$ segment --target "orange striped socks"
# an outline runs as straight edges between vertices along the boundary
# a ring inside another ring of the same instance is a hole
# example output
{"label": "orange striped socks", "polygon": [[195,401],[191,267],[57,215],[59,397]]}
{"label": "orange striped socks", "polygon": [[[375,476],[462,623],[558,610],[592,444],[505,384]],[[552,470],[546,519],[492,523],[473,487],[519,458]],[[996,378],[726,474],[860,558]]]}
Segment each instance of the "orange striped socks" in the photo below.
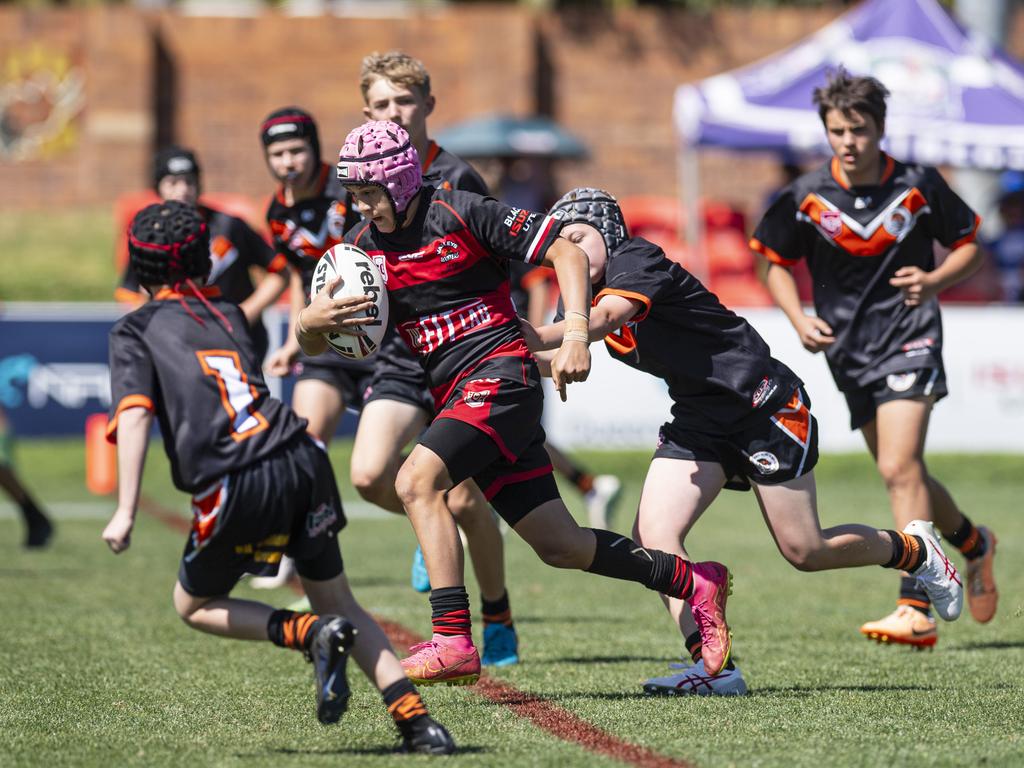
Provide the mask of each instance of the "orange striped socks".
{"label": "orange striped socks", "polygon": [[947,536],[942,535],[952,544],[969,560],[982,556],[986,553],[986,543],[980,532],[965,515],[962,523],[954,532]]}
{"label": "orange striped socks", "polygon": [[886,530],[892,542],[893,550],[891,558],[883,567],[892,568],[903,571],[912,572],[918,569],[928,556],[924,540],[920,537],[893,530]]}
{"label": "orange striped socks", "polygon": [[506,590],[498,600],[490,601],[481,595],[482,610],[481,611],[483,619],[485,625],[490,624],[502,624],[510,627],[513,625],[508,594]]}
{"label": "orange striped socks", "polygon": [[397,727],[404,733],[418,719],[428,714],[428,710],[416,688],[409,680],[404,678],[388,686],[381,691],[382,698]]}
{"label": "orange striped socks", "polygon": [[268,638],[277,646],[303,651],[308,650],[314,635],[314,626],[320,617],[316,614],[308,613],[298,613],[284,609],[272,611],[267,627]]}

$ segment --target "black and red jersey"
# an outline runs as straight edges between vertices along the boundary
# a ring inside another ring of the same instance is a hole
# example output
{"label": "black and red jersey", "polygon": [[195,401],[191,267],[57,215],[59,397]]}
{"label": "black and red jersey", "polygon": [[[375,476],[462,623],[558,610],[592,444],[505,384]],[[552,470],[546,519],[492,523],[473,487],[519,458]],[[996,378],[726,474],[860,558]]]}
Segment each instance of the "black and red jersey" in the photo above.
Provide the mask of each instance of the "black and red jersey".
{"label": "black and red jersey", "polygon": [[[263,238],[241,219],[205,205],[198,205],[198,210],[208,225],[210,236],[211,271],[206,281],[207,286],[216,285],[224,298],[237,304],[248,298],[254,289],[249,270],[253,265],[269,272],[278,272],[286,268],[287,262],[283,256],[277,256]],[[135,300],[142,291],[137,277],[129,262],[115,297],[124,300]]]}
{"label": "black and red jersey", "polygon": [[[486,196],[489,192],[484,181],[468,163],[431,141],[426,154],[421,160],[424,183],[438,188],[463,190]],[[396,368],[422,376],[422,366],[418,358],[412,354],[392,326],[385,337],[377,354],[375,365],[384,368],[392,369]]]}
{"label": "black and red jersey", "polygon": [[485,196],[490,195],[486,184],[475,169],[471,165],[455,155],[445,150],[431,140],[427,152],[421,160],[423,179],[424,183],[447,190],[456,189],[468,191]]}
{"label": "black and red jersey", "polygon": [[282,257],[298,269],[305,287],[307,303],[311,298],[308,293],[314,269],[323,253],[341,241],[346,230],[355,225],[361,219],[352,206],[347,192],[336,178],[333,169],[321,162],[316,194],[288,206],[284,201],[283,191],[279,189],[271,199],[266,214],[276,255]]}
{"label": "black and red jersey", "polygon": [[[802,381],[785,365],[772,357],[768,345],[747,321],[723,306],[715,295],[678,264],[668,259],[659,247],[642,238],[631,238],[621,245],[609,258],[602,284],[595,286],[594,305],[605,295],[619,295],[643,304],[643,309],[620,330],[605,337],[606,348],[612,357],[666,381],[673,402],[672,413],[677,426],[707,434],[731,434],[783,407]],[[628,403],[628,392],[620,393]]]}
{"label": "black and red jersey", "polygon": [[115,442],[118,417],[124,409],[141,405],[156,413],[176,488],[195,494],[222,477],[274,453],[304,431],[307,424],[280,401],[270,397],[244,316],[236,305],[218,297],[218,288],[203,288],[207,300],[229,320],[234,329],[231,333],[197,298],[165,290],[133,312],[121,318],[111,329],[109,347],[112,405],[107,438]]}
{"label": "black and red jersey", "polygon": [[390,234],[382,233],[370,222],[349,230],[344,239],[366,251],[381,266],[388,291],[391,320],[406,345],[417,355],[424,367],[436,401],[444,397],[460,374],[469,371],[482,360],[496,354],[528,355],[510,296],[509,260],[540,263],[561,229],[557,218],[499,204],[493,199],[457,190],[449,191],[425,186],[417,196],[418,204],[412,223]]}
{"label": "black and red jersey", "polygon": [[950,249],[975,240],[980,218],[950,189],[935,168],[901,163],[886,155],[879,185],[851,188],[842,183],[836,159],[801,177],[785,188],[763,217],[749,245],[775,263],[788,267],[805,257],[812,276],[816,311],[832,328],[837,341],[824,352],[840,390],[854,389],[893,373],[941,365],[942,328],[937,298],[916,307],[906,306],[900,290],[888,283],[900,267],[915,266],[927,271],[935,269],[934,241]]}

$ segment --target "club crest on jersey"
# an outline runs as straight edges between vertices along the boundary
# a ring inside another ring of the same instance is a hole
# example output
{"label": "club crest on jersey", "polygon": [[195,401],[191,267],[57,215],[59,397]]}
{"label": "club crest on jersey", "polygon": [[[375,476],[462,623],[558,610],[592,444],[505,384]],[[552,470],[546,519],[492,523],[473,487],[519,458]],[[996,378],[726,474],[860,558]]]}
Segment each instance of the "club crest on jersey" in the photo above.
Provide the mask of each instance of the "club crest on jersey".
{"label": "club crest on jersey", "polygon": [[912,214],[906,209],[902,207],[896,207],[887,213],[883,221],[883,228],[891,235],[895,237],[899,237],[905,233],[910,227],[912,219]]}
{"label": "club crest on jersey", "polygon": [[842,223],[841,212],[829,210],[821,211],[820,218],[820,224],[822,228],[830,237],[834,239],[841,233],[843,224]]}
{"label": "club crest on jersey", "polygon": [[387,284],[388,280],[388,274],[386,266],[386,258],[382,255],[375,255],[371,257],[381,274],[384,283]]}
{"label": "club crest on jersey", "polygon": [[450,240],[444,240],[436,247],[436,253],[440,260],[440,263],[446,263],[458,259],[461,255],[457,242]]}
{"label": "club crest on jersey", "polygon": [[778,471],[780,467],[780,463],[776,455],[768,451],[759,451],[749,457],[750,461],[761,475],[771,475]]}

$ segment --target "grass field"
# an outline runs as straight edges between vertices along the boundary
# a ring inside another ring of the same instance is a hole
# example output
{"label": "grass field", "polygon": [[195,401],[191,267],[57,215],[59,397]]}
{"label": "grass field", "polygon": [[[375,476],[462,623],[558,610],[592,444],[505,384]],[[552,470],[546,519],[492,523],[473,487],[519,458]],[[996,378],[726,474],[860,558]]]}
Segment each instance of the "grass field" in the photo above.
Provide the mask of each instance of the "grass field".
{"label": "grass field", "polygon": [[[895,575],[877,568],[816,575],[797,573],[776,554],[750,494],[725,493],[696,528],[689,550],[697,557],[722,559],[735,570],[735,592],[729,606],[737,659],[752,692],[740,699],[654,699],[641,696],[639,685],[648,675],[663,674],[682,647],[656,597],[636,586],[547,568],[514,536],[507,537],[511,597],[524,661],[493,676],[613,735],[665,757],[661,765],[736,766],[1024,766],[1024,519],[1021,515],[1024,478],[1020,457],[935,457],[930,464],[973,517],[990,525],[1000,536],[998,567],[1001,591],[1000,613],[989,626],[976,625],[968,616],[941,629],[937,651],[925,653],[874,645],[858,637],[857,625],[891,610],[897,585]],[[336,729],[315,723],[310,669],[295,654],[264,645],[221,640],[190,631],[176,618],[169,600],[183,537],[152,517],[141,516],[130,552],[115,559],[98,538],[106,511],[101,505],[62,521],[52,549],[30,555],[19,548],[21,529],[11,515],[0,516],[0,766],[373,766],[423,763],[429,758],[392,756],[393,730],[376,693],[358,673],[351,674],[355,693],[350,711]],[[466,689],[427,689],[425,699],[461,745],[451,765],[605,766],[623,764],[550,735],[505,707]],[[360,598],[374,613],[423,635],[429,632],[427,599],[408,588],[408,566],[415,539],[402,518],[358,517],[341,536],[347,571]],[[818,472],[824,524],[851,520],[891,526],[881,485],[865,457],[824,457]],[[22,442],[19,461],[28,480],[51,505],[89,501],[82,487],[82,446],[76,441]],[[585,454],[594,469],[618,472],[628,483],[618,527],[624,529],[637,500],[646,454]],[[183,511],[182,497],[171,488],[161,448],[153,445],[146,480],[147,495]],[[344,477],[348,445],[333,449],[335,465]],[[295,597],[282,589],[270,596],[282,605]],[[258,595],[243,584],[238,594]]]}
{"label": "grass field", "polygon": [[114,221],[110,206],[64,211],[56,215],[50,211],[0,211],[0,272],[3,276],[0,294],[1,301],[111,301],[119,276],[114,273]]}

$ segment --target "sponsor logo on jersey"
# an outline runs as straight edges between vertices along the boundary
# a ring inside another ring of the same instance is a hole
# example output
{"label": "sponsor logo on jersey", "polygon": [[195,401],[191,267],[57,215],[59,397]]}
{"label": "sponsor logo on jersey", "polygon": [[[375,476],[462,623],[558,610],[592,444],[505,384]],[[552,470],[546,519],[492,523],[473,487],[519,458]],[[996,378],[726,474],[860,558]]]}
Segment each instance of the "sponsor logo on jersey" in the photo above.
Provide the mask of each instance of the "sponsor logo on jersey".
{"label": "sponsor logo on jersey", "polygon": [[471,303],[449,311],[430,315],[404,322],[398,328],[411,348],[420,355],[426,355],[436,350],[443,344],[451,342],[474,330],[491,323],[492,319],[490,307],[481,300],[477,300]]}
{"label": "sponsor logo on jersey", "polygon": [[888,388],[895,392],[906,392],[914,385],[918,377],[918,373],[915,371],[903,373],[891,374],[886,377],[886,383]]}
{"label": "sponsor logo on jersey", "polygon": [[512,208],[504,220],[504,224],[508,229],[510,237],[517,237],[523,231],[529,231],[530,227],[529,219],[531,218],[531,212],[526,209]]}
{"label": "sponsor logo on jersey", "polygon": [[777,389],[777,385],[773,380],[768,377],[764,377],[753,394],[752,399],[752,406],[757,409],[772,396]]}
{"label": "sponsor logo on jersey", "polygon": [[338,516],[332,505],[325,502],[312,512],[307,515],[306,522],[306,527],[307,535],[311,538],[318,536],[327,531],[338,520]]}
{"label": "sponsor logo on jersey", "polygon": [[776,455],[768,451],[759,451],[749,457],[751,462],[760,474],[765,475],[771,475],[778,471],[780,467],[780,463]]}
{"label": "sponsor logo on jersey", "polygon": [[823,230],[833,239],[837,237],[842,231],[843,224],[841,211],[823,210],[820,215],[820,223]]}
{"label": "sponsor logo on jersey", "polygon": [[399,262],[411,261],[418,260],[422,259],[426,252],[422,250],[411,253],[404,254],[400,254],[397,258]]}
{"label": "sponsor logo on jersey", "polygon": [[458,249],[458,243],[451,240],[443,240],[436,248],[436,253],[440,258],[440,263],[446,263],[460,258],[461,254]]}
{"label": "sponsor logo on jersey", "polygon": [[891,235],[895,237],[900,237],[910,226],[914,216],[906,209],[902,207],[896,207],[889,211],[883,220],[883,228]]}

